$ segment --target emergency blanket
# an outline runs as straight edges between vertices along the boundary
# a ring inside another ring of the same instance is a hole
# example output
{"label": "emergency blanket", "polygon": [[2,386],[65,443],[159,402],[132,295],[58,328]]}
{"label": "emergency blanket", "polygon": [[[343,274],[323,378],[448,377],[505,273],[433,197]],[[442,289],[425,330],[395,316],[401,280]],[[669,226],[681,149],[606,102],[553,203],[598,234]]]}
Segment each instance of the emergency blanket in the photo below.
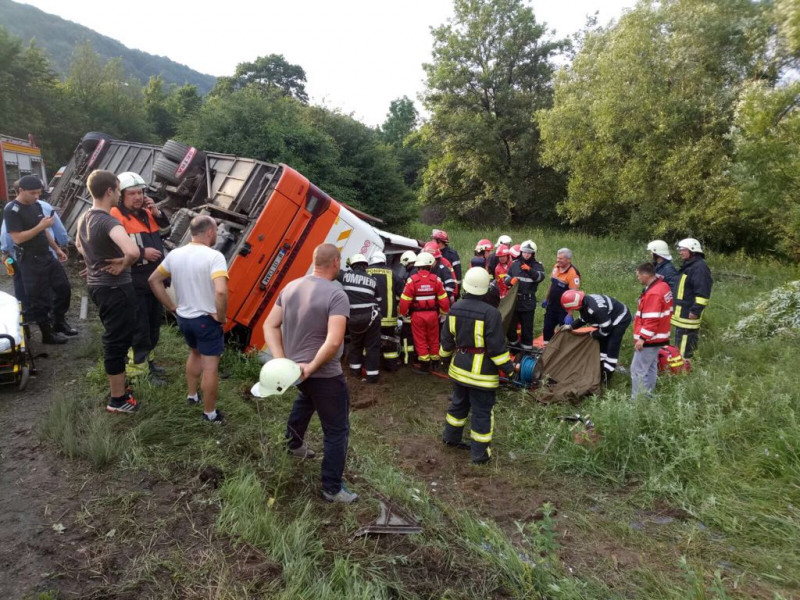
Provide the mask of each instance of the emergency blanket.
{"label": "emergency blanket", "polygon": [[585,396],[597,393],[601,387],[600,345],[591,335],[592,328],[587,331],[575,331],[569,330],[556,332],[544,349],[534,371],[534,379],[541,380],[544,386],[538,397],[542,403],[567,402],[575,403]]}
{"label": "emergency blanket", "polygon": [[516,287],[501,300],[498,309],[501,314],[503,327],[503,331],[507,332],[511,324],[511,322],[515,312],[517,298]]}
{"label": "emergency blanket", "polygon": [[[21,343],[22,335],[20,321],[19,304],[17,299],[13,296],[4,292],[0,292],[0,334],[10,335],[15,340],[15,347]],[[0,338],[0,352],[7,352],[12,349],[7,338]]]}

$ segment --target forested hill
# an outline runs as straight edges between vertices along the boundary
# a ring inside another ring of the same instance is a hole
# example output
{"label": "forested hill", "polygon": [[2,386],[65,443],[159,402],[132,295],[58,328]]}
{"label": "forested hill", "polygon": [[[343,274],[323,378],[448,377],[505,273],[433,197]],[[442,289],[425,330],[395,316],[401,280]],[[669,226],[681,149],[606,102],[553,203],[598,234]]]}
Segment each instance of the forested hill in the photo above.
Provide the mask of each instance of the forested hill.
{"label": "forested hill", "polygon": [[145,84],[152,75],[161,75],[165,83],[181,86],[186,83],[197,86],[199,92],[204,95],[212,88],[216,80],[214,76],[203,74],[163,57],[128,48],[119,42],[83,26],[42,11],[35,7],[6,0],[0,0],[0,25],[4,26],[11,34],[22,39],[25,44],[34,38],[37,45],[46,51],[52,68],[62,76],[66,76],[77,44],[88,41],[104,61],[113,58],[121,58],[125,74],[136,78]]}

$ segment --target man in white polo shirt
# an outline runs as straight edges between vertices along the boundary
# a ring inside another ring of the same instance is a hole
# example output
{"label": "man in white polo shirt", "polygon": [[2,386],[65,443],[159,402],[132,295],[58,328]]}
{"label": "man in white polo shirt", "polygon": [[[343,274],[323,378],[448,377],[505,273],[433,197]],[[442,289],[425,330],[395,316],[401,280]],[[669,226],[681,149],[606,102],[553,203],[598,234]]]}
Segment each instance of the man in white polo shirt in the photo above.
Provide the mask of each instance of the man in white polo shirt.
{"label": "man in white polo shirt", "polygon": [[[228,276],[226,260],[221,253],[213,249],[217,239],[217,225],[211,217],[202,215],[194,218],[190,224],[191,243],[171,251],[149,278],[149,283],[156,297],[169,310],[177,314],[178,325],[191,351],[186,364],[187,402],[191,405],[199,404],[198,388],[202,389],[203,419],[214,424],[224,424],[224,418],[221,411],[216,410],[219,378],[218,371],[219,361],[224,348],[223,327],[226,321],[228,298],[227,280]],[[170,299],[163,281],[170,277],[178,305]]]}

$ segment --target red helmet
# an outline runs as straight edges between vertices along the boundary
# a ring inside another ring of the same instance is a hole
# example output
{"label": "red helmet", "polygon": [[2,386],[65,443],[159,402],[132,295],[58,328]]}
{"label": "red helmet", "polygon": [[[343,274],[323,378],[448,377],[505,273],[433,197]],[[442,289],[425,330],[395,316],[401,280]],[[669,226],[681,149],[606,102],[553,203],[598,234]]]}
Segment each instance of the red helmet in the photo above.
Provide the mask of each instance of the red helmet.
{"label": "red helmet", "polygon": [[509,256],[511,255],[511,251],[509,247],[505,244],[501,244],[497,246],[496,252],[496,256],[498,257]]}
{"label": "red helmet", "polygon": [[431,239],[433,240],[440,241],[446,244],[449,244],[449,237],[446,231],[437,229],[434,229],[432,232]]}
{"label": "red helmet", "polygon": [[519,257],[521,253],[520,248],[520,244],[516,244],[510,248],[509,252],[512,257],[513,258],[517,258]]}
{"label": "red helmet", "polygon": [[583,291],[577,290],[567,290],[562,294],[560,301],[563,308],[568,311],[581,309],[583,301],[585,295]]}
{"label": "red helmet", "polygon": [[427,252],[433,255],[435,259],[439,259],[442,255],[437,243],[435,241],[431,241],[426,243],[423,247],[422,251]]}
{"label": "red helmet", "polygon": [[489,239],[480,239],[475,248],[475,252],[491,251],[494,247],[492,243]]}

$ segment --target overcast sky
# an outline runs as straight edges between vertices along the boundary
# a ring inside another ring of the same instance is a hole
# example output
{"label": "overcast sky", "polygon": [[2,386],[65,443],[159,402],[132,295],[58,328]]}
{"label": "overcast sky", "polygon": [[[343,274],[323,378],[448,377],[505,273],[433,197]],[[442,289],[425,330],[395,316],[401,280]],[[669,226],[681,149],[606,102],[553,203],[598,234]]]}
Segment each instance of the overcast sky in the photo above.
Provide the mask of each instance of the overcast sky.
{"label": "overcast sky", "polygon": [[[288,61],[304,68],[307,76],[307,89],[312,102],[341,110],[370,125],[378,125],[384,121],[391,100],[406,95],[415,100],[424,87],[422,63],[430,60],[432,44],[429,27],[442,25],[452,14],[452,0],[326,0],[294,0],[290,2],[231,0],[209,3],[168,0],[143,0],[123,2],[104,0],[25,0],[29,4],[118,40],[128,47],[167,57],[201,72],[217,76],[232,74],[237,64],[270,54],[283,54]],[[601,25],[617,18],[623,9],[634,5],[634,0],[531,0],[537,19],[545,22],[562,37],[581,29],[588,15],[598,11]]]}

